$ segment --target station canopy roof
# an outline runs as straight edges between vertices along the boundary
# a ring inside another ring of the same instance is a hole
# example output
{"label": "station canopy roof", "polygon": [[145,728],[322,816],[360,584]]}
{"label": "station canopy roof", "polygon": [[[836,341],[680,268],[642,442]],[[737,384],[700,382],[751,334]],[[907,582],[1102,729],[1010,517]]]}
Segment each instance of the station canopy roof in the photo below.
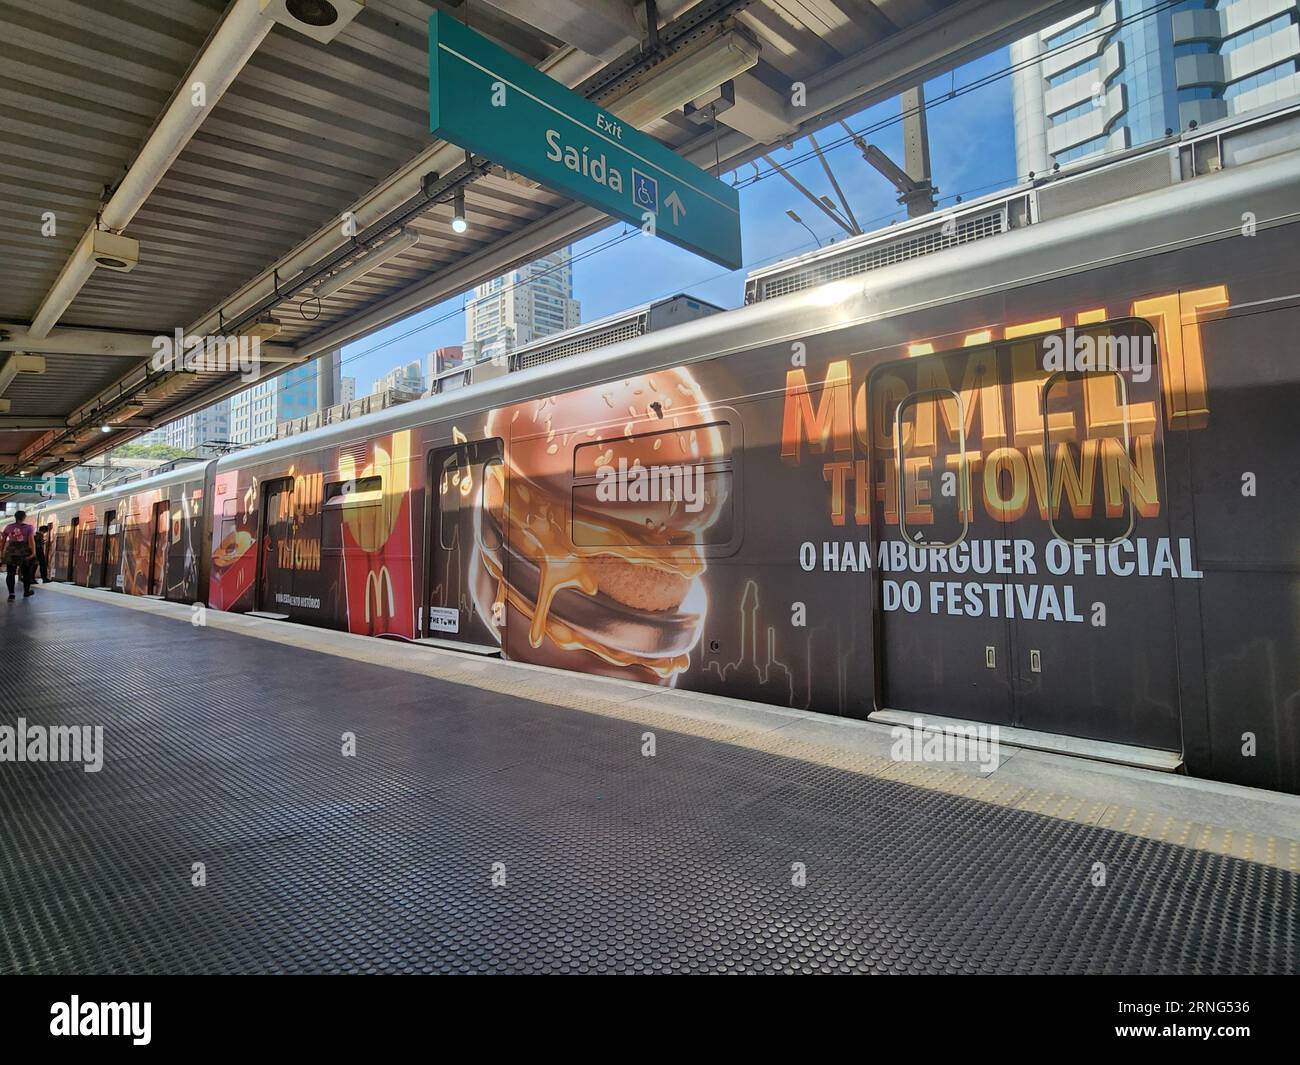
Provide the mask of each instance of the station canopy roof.
{"label": "station canopy roof", "polygon": [[[0,472],[57,471],[246,387],[231,371],[169,373],[151,366],[158,335],[258,332],[268,375],[334,349],[599,228],[607,217],[435,139],[428,131],[428,16],[439,7],[704,166],[735,166],[1086,6],[1065,0],[658,0],[658,34],[648,38],[644,3],[627,0],[472,0],[438,5],[419,0],[159,0],[146,4],[69,0],[24,4],[0,1],[4,62],[0,72]],[[718,114],[718,127],[686,117],[682,107],[729,77],[736,103]],[[468,229],[451,230],[452,196],[463,188]]]}

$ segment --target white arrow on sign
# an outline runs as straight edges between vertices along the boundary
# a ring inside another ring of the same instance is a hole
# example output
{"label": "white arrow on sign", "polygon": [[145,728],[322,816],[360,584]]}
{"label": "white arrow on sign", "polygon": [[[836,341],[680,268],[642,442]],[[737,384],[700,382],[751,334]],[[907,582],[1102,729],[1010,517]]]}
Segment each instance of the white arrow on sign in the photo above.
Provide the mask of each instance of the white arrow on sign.
{"label": "white arrow on sign", "polygon": [[681,216],[686,213],[684,206],[675,189],[669,193],[665,200],[665,206],[669,207],[672,211],[674,225],[678,224]]}

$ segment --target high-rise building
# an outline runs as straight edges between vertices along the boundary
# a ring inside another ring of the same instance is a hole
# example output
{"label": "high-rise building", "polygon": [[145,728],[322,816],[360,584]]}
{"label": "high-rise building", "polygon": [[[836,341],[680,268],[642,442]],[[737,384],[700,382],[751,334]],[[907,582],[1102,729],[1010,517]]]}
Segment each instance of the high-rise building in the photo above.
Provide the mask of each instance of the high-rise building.
{"label": "high-rise building", "polygon": [[275,424],[307,416],[318,409],[318,389],[317,376],[320,364],[314,360],[284,372],[277,377],[276,405]]}
{"label": "high-rise building", "polygon": [[339,390],[336,403],[349,403],[356,399],[356,378],[352,376],[340,377]]}
{"label": "high-rise building", "polygon": [[1094,154],[1136,146],[1175,132],[1300,95],[1300,0],[1183,0],[1167,6],[1151,0],[1106,0],[1011,45],[1017,164],[1020,179]]}
{"label": "high-rise building", "polygon": [[425,385],[420,360],[414,360],[387,372],[372,385],[372,393],[377,395],[392,390],[416,394],[423,392]]}
{"label": "high-rise building", "polygon": [[244,444],[254,444],[273,438],[275,434],[277,403],[277,388],[275,378],[261,381],[231,397],[230,427],[230,440]]}
{"label": "high-rise building", "polygon": [[477,287],[466,307],[466,338],[463,353],[465,362],[484,361],[504,355],[518,347],[540,338],[580,324],[580,304],[573,297],[572,270],[569,251],[566,247]]}
{"label": "high-rise building", "polygon": [[231,440],[230,412],[231,408],[230,400],[223,400],[211,406],[186,416],[166,426],[166,445],[191,452],[199,452],[206,444]]}
{"label": "high-rise building", "polygon": [[131,441],[133,445],[148,446],[168,446],[168,426],[162,426],[142,434]]}
{"label": "high-rise building", "polygon": [[[279,424],[314,413],[319,407],[319,389],[318,375],[326,358],[321,358],[293,368],[273,378],[261,381],[230,398],[229,439],[237,443],[253,444],[274,438]],[[337,396],[340,390],[340,353],[336,350],[328,360],[333,374],[333,395]]]}

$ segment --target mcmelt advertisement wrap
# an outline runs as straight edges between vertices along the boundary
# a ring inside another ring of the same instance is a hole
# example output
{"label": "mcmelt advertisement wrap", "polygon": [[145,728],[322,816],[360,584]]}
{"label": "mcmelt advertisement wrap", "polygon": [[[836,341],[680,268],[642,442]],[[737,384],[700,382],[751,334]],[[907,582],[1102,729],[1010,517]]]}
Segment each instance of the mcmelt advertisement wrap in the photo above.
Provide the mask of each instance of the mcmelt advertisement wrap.
{"label": "mcmelt advertisement wrap", "polygon": [[336,451],[335,474],[291,465],[283,477],[260,478],[243,470],[217,474],[210,600],[213,608],[262,612],[368,635],[390,634],[414,639],[415,627],[410,431],[404,431]]}
{"label": "mcmelt advertisement wrap", "polygon": [[[267,612],[363,634],[431,638],[500,647],[513,659],[857,716],[870,712],[874,698],[898,709],[953,712],[952,691],[963,692],[960,716],[1176,748],[1179,720],[1169,583],[1201,579],[1193,541],[1170,533],[1165,507],[1164,438],[1170,427],[1202,428],[1208,417],[1205,365],[1197,331],[1178,324],[1227,304],[1220,286],[999,326],[957,329],[922,342],[909,335],[856,356],[833,334],[687,367],[673,367],[498,408],[460,425],[404,431],[336,449],[322,470],[322,455],[299,456],[286,471],[219,473],[210,600],[215,607]],[[1137,674],[1111,657],[1138,639],[1154,649]],[[1116,720],[1077,724],[1113,696],[1125,709]],[[873,645],[889,667],[876,692]],[[1039,631],[1054,627],[1074,630],[1067,639]]]}
{"label": "mcmelt advertisement wrap", "polygon": [[[137,492],[67,510],[55,557],[80,583],[208,601],[211,605],[370,635],[432,640],[532,663],[860,718],[878,710],[942,716],[1177,752],[1194,774],[1300,792],[1300,566],[1294,344],[1300,312],[1276,266],[1291,254],[1285,229],[1194,248],[933,305],[846,322],[834,287],[761,326],[772,340],[698,361],[664,360],[688,332],[645,341],[638,366],[613,352],[616,377],[565,393],[546,392],[546,370],[511,375],[497,386],[389,411],[380,419],[225,457],[194,475],[215,483]],[[519,398],[475,408],[473,399],[505,390]],[[730,332],[704,330],[709,346],[728,348]],[[192,547],[208,522],[207,554]]]}

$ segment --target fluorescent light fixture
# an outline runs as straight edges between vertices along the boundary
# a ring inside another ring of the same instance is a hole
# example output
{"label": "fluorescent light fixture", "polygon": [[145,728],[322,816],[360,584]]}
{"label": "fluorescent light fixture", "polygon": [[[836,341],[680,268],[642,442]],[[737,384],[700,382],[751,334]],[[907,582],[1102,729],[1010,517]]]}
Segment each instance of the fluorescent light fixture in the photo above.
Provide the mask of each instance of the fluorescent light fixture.
{"label": "fluorescent light fixture", "polygon": [[160,400],[168,398],[183,390],[198,380],[197,373],[186,371],[178,371],[170,375],[157,384],[147,390],[146,395],[151,400]]}
{"label": "fluorescent light fixture", "polygon": [[403,252],[417,245],[421,237],[415,230],[408,227],[402,229],[399,234],[370,252],[364,257],[338,273],[326,279],[315,288],[312,295],[317,298],[324,299],[341,290]]}
{"label": "fluorescent light fixture", "polygon": [[109,424],[104,424],[100,426],[100,433],[106,434],[112,432],[112,428]]}
{"label": "fluorescent light fixture", "polygon": [[264,341],[270,340],[279,334],[283,327],[279,320],[270,315],[266,314],[247,324],[239,330],[239,335],[258,338]]}
{"label": "fluorescent light fixture", "polygon": [[469,227],[465,215],[465,197],[463,187],[455,192],[453,203],[453,214],[451,224],[452,230],[459,234],[466,232]]}
{"label": "fluorescent light fixture", "polygon": [[144,409],[144,403],[133,401],[125,404],[106,417],[106,422],[110,425],[118,425],[139,415]]}
{"label": "fluorescent light fixture", "polygon": [[658,119],[711,92],[727,81],[756,66],[760,51],[759,41],[746,31],[735,28],[694,49],[679,53],[647,71],[646,80],[607,106],[608,110],[638,128]]}

